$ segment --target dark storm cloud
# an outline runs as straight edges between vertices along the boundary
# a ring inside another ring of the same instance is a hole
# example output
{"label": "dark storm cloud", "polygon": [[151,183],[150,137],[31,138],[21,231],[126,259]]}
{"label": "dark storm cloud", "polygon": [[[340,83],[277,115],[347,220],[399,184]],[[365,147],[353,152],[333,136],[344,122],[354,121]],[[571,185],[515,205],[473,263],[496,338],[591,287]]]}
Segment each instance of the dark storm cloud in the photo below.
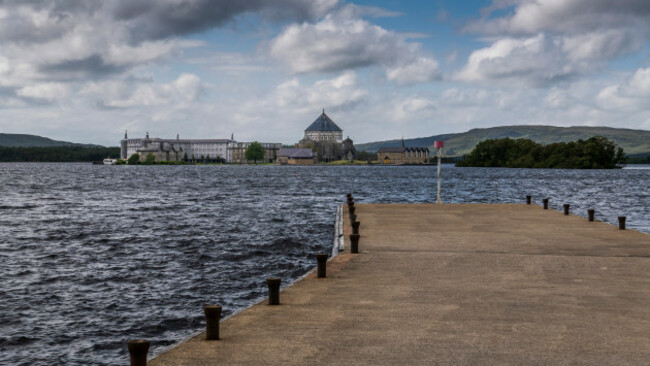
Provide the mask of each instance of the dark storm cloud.
{"label": "dark storm cloud", "polygon": [[[71,31],[78,22],[95,18],[114,23],[116,27],[125,28],[132,44],[150,40],[156,40],[185,35],[223,25],[237,16],[246,13],[255,13],[266,19],[276,21],[290,19],[300,21],[317,18],[337,5],[338,0],[187,0],[182,2],[171,0],[116,0],[112,1],[58,0],[43,1],[33,0],[0,0],[0,8],[7,10],[12,14],[0,22],[0,40],[16,43],[41,43],[56,39]],[[35,12],[47,15],[48,21],[38,24],[29,16],[17,10],[22,7],[28,7]]]}
{"label": "dark storm cloud", "polygon": [[116,21],[130,21],[131,35],[133,41],[153,40],[188,34],[223,25],[237,16],[246,13],[257,13],[265,18],[273,20],[282,20],[291,19],[300,21],[315,18],[336,5],[336,0],[307,1],[303,0],[249,0],[243,1],[221,0],[192,0],[180,2],[172,1],[146,0],[128,1],[124,0],[113,3],[112,15]]}
{"label": "dark storm cloud", "polygon": [[100,55],[94,55],[81,59],[67,60],[57,63],[39,65],[39,71],[60,80],[88,77],[96,78],[125,71],[127,67],[123,65],[121,66],[113,65],[104,61]]}

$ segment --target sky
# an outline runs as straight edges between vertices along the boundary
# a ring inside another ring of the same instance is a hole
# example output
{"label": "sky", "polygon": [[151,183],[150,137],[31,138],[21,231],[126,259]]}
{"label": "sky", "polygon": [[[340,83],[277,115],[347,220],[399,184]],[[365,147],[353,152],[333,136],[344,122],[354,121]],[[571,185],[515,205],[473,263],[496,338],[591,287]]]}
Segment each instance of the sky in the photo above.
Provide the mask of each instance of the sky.
{"label": "sky", "polygon": [[73,0],[0,0],[0,132],[37,134],[59,140],[117,146],[127,129],[129,137],[150,136],[168,138],[231,138],[242,141],[295,143],[302,138],[304,129],[324,110],[356,143],[435,135],[503,125],[603,126],[650,130],[650,0],[488,0],[484,1],[430,0],[424,1],[266,0],[123,0],[101,1]]}

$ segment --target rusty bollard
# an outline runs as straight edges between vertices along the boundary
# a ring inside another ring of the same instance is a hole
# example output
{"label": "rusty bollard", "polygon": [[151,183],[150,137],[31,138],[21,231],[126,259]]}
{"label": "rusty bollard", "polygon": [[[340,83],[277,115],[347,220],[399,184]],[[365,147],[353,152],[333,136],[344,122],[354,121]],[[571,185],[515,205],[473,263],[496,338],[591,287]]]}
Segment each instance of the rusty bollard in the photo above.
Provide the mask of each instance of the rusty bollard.
{"label": "rusty bollard", "polygon": [[563,204],[564,211],[564,215],[569,215],[569,212],[570,204]]}
{"label": "rusty bollard", "polygon": [[327,254],[319,253],[317,256],[318,267],[317,268],[317,277],[320,278],[325,278],[326,276],[326,267],[328,256]]}
{"label": "rusty bollard", "polygon": [[549,199],[548,198],[544,198],[546,199],[543,199],[543,209],[547,210],[548,208]]}
{"label": "rusty bollard", "polygon": [[594,217],[595,211],[594,209],[589,209],[588,212],[588,220],[589,222],[593,222],[594,221]]}
{"label": "rusty bollard", "polygon": [[214,305],[204,307],[204,311],[206,320],[206,340],[219,340],[219,328],[220,318],[222,310],[222,306]]}
{"label": "rusty bollard", "polygon": [[618,217],[619,225],[619,230],[625,230],[626,228],[626,217],[624,216],[620,216]]}
{"label": "rusty bollard", "polygon": [[351,253],[359,253],[358,248],[358,244],[360,236],[359,234],[350,234],[351,248]]}
{"label": "rusty bollard", "polygon": [[149,341],[145,340],[128,340],[128,349],[130,356],[130,366],[146,366],[147,362],[147,356],[150,345]]}
{"label": "rusty bollard", "polygon": [[528,195],[526,197],[526,204],[530,205],[531,203],[531,197],[532,196]]}
{"label": "rusty bollard", "polygon": [[358,221],[353,221],[352,224],[353,234],[359,234],[359,230],[360,222]]}
{"label": "rusty bollard", "polygon": [[267,279],[267,283],[269,290],[269,297],[268,304],[271,305],[278,305],[280,304],[279,297],[279,290],[281,283],[281,279],[279,278],[269,278]]}

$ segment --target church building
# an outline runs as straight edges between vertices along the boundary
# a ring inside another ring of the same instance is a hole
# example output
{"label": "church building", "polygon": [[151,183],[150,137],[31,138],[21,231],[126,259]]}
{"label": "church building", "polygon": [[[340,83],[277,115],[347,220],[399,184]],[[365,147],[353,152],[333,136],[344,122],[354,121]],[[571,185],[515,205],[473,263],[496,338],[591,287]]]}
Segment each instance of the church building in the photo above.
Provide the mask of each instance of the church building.
{"label": "church building", "polygon": [[343,141],[343,130],[327,115],[324,108],[322,114],[305,129],[303,139],[298,143],[298,147],[303,148],[310,148],[314,151],[317,162],[328,162],[346,159],[353,160],[356,152],[353,145],[353,141],[348,138]]}

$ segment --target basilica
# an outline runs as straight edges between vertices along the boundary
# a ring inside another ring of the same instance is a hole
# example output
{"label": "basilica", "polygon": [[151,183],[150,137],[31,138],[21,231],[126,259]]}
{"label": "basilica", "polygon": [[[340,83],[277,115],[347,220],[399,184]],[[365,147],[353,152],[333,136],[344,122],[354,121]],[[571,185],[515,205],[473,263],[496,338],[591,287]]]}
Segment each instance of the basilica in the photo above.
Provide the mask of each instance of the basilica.
{"label": "basilica", "polygon": [[304,132],[304,137],[296,146],[300,148],[311,148],[314,153],[316,162],[328,162],[340,160],[354,160],[356,153],[353,142],[350,138],[343,139],[343,130],[327,115],[324,108],[322,114],[312,123],[307,128]]}

